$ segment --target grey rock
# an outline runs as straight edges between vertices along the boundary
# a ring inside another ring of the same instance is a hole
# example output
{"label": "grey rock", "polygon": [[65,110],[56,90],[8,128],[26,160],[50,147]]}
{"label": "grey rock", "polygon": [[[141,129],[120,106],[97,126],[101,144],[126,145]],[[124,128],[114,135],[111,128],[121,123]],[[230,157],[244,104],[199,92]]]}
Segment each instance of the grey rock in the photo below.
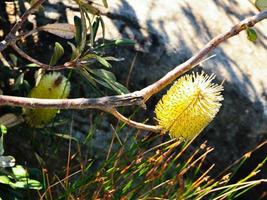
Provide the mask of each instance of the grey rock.
{"label": "grey rock", "polygon": [[[130,78],[129,87],[131,91],[138,90],[154,82],[163,76],[169,71],[195,54],[210,40],[217,35],[227,30],[244,18],[251,16],[258,12],[250,1],[204,0],[186,0],[182,1],[176,0],[153,1],[149,0],[138,1],[134,0],[111,0],[108,10],[104,10],[104,18],[106,29],[106,39],[128,38],[137,42],[134,48],[118,48],[109,52],[115,56],[127,58],[121,62],[113,63],[113,69],[120,81],[125,84],[134,56],[136,58]],[[214,73],[217,77],[216,81],[220,83],[225,80],[223,94],[225,99],[221,110],[215,119],[201,134],[196,142],[201,144],[204,140],[208,140],[208,144],[216,148],[211,157],[211,162],[217,163],[217,167],[222,169],[259,144],[267,139],[267,70],[266,66],[267,48],[266,32],[267,28],[267,19],[254,27],[259,37],[255,44],[249,41],[244,31],[237,36],[230,39],[219,46],[212,54],[217,54],[214,58],[208,60],[195,70],[203,70],[208,73]],[[164,91],[149,101],[149,110],[143,118],[151,117],[153,120],[153,107]],[[80,14],[68,8],[66,17],[69,23],[73,23],[73,16]],[[97,135],[96,144],[100,144],[105,134],[101,137]],[[63,2],[68,4],[69,0]],[[99,37],[103,36],[99,32]]]}
{"label": "grey rock", "polygon": [[[248,1],[235,1],[187,0],[183,1],[175,0],[156,1],[146,0],[139,2],[132,0],[113,0],[104,20],[106,24],[107,39],[130,38],[137,42],[134,49],[119,48],[113,53],[118,57],[126,57],[124,62],[114,64],[115,71],[119,75],[122,82],[126,81],[131,63],[137,52],[137,58],[131,76],[130,87],[131,91],[140,89],[152,83],[179,64],[189,58],[199,50],[210,40],[217,35],[227,30],[239,21],[258,12],[254,6]],[[248,41],[245,31],[221,44],[213,53],[217,56],[205,62],[200,66],[205,72],[216,74],[218,83],[225,81],[224,86],[225,90],[223,94],[225,99],[221,111],[213,122],[199,137],[198,142],[208,139],[208,144],[215,147],[213,157],[218,166],[223,168],[260,143],[267,139],[267,108],[266,104],[267,74],[266,62],[267,52],[267,42],[266,38],[267,20],[255,25],[259,37],[256,43]],[[161,96],[157,95],[156,100]]]}

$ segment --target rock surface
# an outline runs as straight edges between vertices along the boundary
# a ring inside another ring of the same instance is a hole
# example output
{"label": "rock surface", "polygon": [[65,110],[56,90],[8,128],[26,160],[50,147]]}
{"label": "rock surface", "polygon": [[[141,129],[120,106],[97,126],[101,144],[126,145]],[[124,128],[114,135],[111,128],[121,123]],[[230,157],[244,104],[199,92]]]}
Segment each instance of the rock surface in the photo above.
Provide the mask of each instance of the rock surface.
{"label": "rock surface", "polygon": [[[217,35],[227,30],[237,22],[258,12],[250,1],[204,0],[200,1],[196,0],[169,0],[161,1],[145,0],[139,3],[134,0],[113,0],[110,6],[105,19],[108,39],[122,38],[130,38],[137,42],[134,50],[119,49],[113,54],[127,59],[114,66],[118,74],[125,74],[121,81],[126,80],[132,60],[137,52],[137,56],[131,76],[130,89],[135,90],[140,89],[152,83],[179,64],[189,58],[206,44],[210,40]],[[215,147],[214,157],[222,167],[239,158],[242,154],[251,149],[261,142],[267,139],[267,108],[266,104],[267,82],[267,70],[266,66],[267,50],[267,19],[255,26],[259,37],[256,43],[248,41],[245,31],[223,43],[213,53],[217,56],[202,64],[200,68],[209,73],[215,73],[219,82],[225,80],[224,100],[222,109],[212,124],[203,132],[198,140],[208,140],[208,144]]]}
{"label": "rock surface", "polygon": [[[217,35],[227,30],[241,20],[258,12],[249,0],[238,1],[216,0],[186,0],[182,1],[176,0],[167,0],[163,1],[145,0],[138,2],[134,0],[112,0],[104,18],[106,29],[106,39],[129,38],[136,41],[135,49],[119,48],[113,53],[116,57],[125,57],[125,61],[118,63],[114,63],[113,67],[122,83],[126,80],[135,56],[136,58],[130,78],[129,86],[131,91],[140,89],[152,83],[179,64],[189,58],[199,50],[210,40]],[[255,26],[259,37],[256,43],[248,41],[245,31],[223,43],[212,53],[217,55],[202,64],[201,68],[208,73],[215,73],[219,83],[225,80],[224,100],[222,109],[214,121],[198,138],[199,142],[207,139],[209,145],[215,147],[213,157],[222,169],[227,165],[261,142],[267,139],[267,70],[266,66],[267,48],[267,19]],[[78,14],[67,8],[66,17],[69,23],[73,23],[73,15]],[[161,94],[159,94],[150,100],[150,104],[155,105]],[[150,113],[154,113],[152,105]]]}

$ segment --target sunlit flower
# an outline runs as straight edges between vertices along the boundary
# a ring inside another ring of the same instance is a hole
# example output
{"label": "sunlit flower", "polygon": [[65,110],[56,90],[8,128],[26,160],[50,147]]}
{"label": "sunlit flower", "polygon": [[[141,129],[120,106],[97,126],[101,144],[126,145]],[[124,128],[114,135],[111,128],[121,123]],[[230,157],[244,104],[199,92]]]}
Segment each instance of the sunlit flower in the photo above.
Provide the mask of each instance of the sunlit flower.
{"label": "sunlit flower", "polygon": [[[28,96],[29,97],[33,98],[52,99],[63,99],[68,97],[70,90],[70,84],[66,78],[58,72],[55,72],[44,75],[39,82],[38,85],[33,88]],[[41,127],[44,125],[49,123],[55,116],[58,111],[57,109],[24,109],[25,119],[28,124],[33,127]]]}
{"label": "sunlit flower", "polygon": [[224,86],[212,83],[212,82],[215,77],[214,75],[208,76],[203,73],[197,74],[193,73],[192,75],[186,75],[182,77],[177,81],[173,85],[158,103],[155,108],[156,118],[160,126],[164,132],[169,132],[171,136],[175,137],[179,139],[191,140],[203,130],[212,120],[218,112],[221,106],[220,102],[224,99],[221,94]]}

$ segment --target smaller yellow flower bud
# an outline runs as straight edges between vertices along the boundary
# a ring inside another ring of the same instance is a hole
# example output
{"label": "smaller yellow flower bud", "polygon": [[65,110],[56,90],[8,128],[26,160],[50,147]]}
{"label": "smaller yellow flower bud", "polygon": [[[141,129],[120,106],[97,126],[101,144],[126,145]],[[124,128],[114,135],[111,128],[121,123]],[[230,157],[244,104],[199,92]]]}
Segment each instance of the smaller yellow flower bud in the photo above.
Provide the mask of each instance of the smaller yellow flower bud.
{"label": "smaller yellow flower bud", "polygon": [[215,77],[214,75],[210,76],[206,75],[203,72],[199,74],[187,75],[182,77],[177,81],[173,85],[158,103],[155,109],[156,118],[160,126],[163,130],[163,132],[169,132],[171,136],[175,137],[179,139],[191,140],[203,130],[212,120],[218,112],[221,106],[220,100],[221,102],[223,99],[221,93],[223,89],[222,85],[218,85],[211,82]]}
{"label": "smaller yellow flower bud", "polygon": [[[28,96],[29,97],[33,98],[52,99],[62,99],[67,98],[70,92],[70,84],[66,78],[58,72],[55,72],[44,75],[39,82],[38,85],[33,88]],[[28,124],[33,127],[41,127],[48,123],[52,121],[58,111],[57,109],[24,109],[23,112],[24,110],[25,119]]]}

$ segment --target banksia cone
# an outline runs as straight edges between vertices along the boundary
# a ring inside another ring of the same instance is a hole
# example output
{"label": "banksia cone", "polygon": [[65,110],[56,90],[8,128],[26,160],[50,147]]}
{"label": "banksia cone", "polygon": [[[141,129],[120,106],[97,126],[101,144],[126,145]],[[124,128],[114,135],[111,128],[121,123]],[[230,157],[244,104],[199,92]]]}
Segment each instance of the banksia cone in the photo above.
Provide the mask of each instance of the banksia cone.
{"label": "banksia cone", "polygon": [[206,75],[203,72],[199,74],[187,75],[182,77],[177,81],[173,85],[169,90],[157,104],[155,110],[156,118],[160,126],[164,132],[169,132],[171,136],[175,137],[179,139],[190,140],[200,133],[212,120],[218,112],[221,106],[221,102],[223,99],[221,93],[223,89],[222,85],[218,85],[211,82],[215,77],[214,75],[210,76]]}
{"label": "banksia cone", "polygon": [[[58,72],[54,72],[44,75],[39,82],[38,85],[33,88],[28,96],[29,97],[33,98],[54,99],[60,99],[67,98],[69,94],[70,90],[70,84],[66,78]],[[48,123],[52,121],[58,111],[57,109],[24,109],[24,113],[26,122],[31,126],[34,127],[41,127]]]}

